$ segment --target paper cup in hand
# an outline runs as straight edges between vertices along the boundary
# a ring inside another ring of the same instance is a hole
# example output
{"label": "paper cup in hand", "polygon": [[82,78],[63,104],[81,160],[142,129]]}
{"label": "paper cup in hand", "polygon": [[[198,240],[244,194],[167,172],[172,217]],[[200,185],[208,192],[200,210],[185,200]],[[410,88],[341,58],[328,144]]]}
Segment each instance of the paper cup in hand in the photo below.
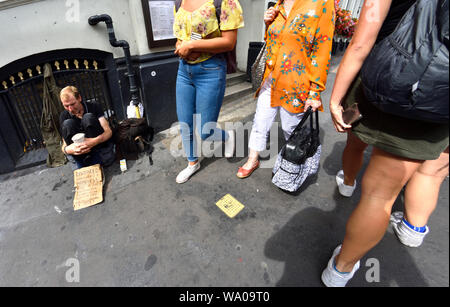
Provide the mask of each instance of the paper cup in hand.
{"label": "paper cup in hand", "polygon": [[79,144],[84,142],[85,136],[85,134],[84,133],[80,133],[73,136],[72,140],[75,144]]}

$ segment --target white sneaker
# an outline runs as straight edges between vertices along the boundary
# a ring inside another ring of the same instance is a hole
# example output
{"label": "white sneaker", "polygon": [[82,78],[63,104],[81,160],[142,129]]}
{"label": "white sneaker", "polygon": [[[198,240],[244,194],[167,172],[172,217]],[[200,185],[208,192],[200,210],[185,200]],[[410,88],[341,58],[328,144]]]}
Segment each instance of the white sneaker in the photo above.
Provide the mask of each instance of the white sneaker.
{"label": "white sneaker", "polygon": [[348,281],[354,276],[355,272],[359,269],[360,265],[360,261],[357,262],[350,273],[343,274],[337,271],[334,267],[335,260],[336,256],[340,253],[342,245],[339,245],[334,251],[332,256],[328,263],[326,268],[322,274],[322,282],[328,287],[345,287]]}
{"label": "white sneaker", "polygon": [[418,247],[422,244],[425,237],[429,232],[428,226],[426,226],[426,230],[424,234],[416,231],[412,229],[407,225],[405,223],[403,219],[404,215],[403,212],[395,212],[391,215],[390,222],[392,227],[400,242],[405,245],[409,247]]}
{"label": "white sneaker", "polygon": [[353,186],[349,186],[344,184],[344,174],[343,170],[340,170],[336,176],[336,181],[340,194],[345,197],[351,197],[353,194],[356,188],[356,183],[357,185],[356,179]]}
{"label": "white sneaker", "polygon": [[234,130],[229,130],[231,131],[227,131],[229,135],[228,141],[227,139],[225,142],[225,157],[227,158],[231,158],[234,156],[235,150],[235,146],[236,140],[235,136],[236,134]]}
{"label": "white sneaker", "polygon": [[182,184],[188,181],[193,174],[197,172],[200,168],[200,162],[198,162],[194,165],[190,165],[178,174],[176,181],[177,183]]}

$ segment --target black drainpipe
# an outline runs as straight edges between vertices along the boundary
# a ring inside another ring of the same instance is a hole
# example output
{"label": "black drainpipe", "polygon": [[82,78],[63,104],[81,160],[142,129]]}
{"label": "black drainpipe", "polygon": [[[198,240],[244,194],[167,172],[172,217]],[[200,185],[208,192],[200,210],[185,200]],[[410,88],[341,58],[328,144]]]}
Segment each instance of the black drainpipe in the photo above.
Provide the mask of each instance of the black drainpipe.
{"label": "black drainpipe", "polygon": [[[136,107],[141,102],[139,97],[139,93],[132,64],[129,44],[127,41],[123,40],[118,41],[115,36],[112,18],[106,14],[101,15],[97,15],[91,16],[88,20],[89,25],[94,26],[101,22],[105,22],[108,30],[110,44],[114,47],[122,47],[124,51],[127,68],[127,74],[129,79],[131,98],[131,100]],[[141,113],[141,118],[143,115]]]}

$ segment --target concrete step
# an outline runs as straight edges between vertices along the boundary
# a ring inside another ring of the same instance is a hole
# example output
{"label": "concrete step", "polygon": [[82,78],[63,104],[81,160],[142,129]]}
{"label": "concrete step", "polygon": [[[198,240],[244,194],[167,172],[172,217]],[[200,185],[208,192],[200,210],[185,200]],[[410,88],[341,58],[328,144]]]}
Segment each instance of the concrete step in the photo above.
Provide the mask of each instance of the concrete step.
{"label": "concrete step", "polygon": [[16,166],[16,170],[20,170],[32,167],[38,165],[46,163],[47,157],[48,157],[48,153],[47,149],[43,148],[35,150],[26,153],[17,161]]}
{"label": "concrete step", "polygon": [[221,127],[225,122],[243,122],[250,117],[253,121],[253,116],[256,111],[256,98],[254,96],[253,91],[252,93],[235,99],[224,105],[221,109],[221,111],[218,119],[218,123]]}
{"label": "concrete step", "polygon": [[247,81],[248,77],[246,73],[244,72],[239,71],[237,72],[232,74],[228,74],[226,79],[227,85],[227,87],[229,87],[245,81]]}
{"label": "concrete step", "polygon": [[[251,83],[246,81],[247,79],[247,74],[240,72],[227,75],[227,85],[223,104],[219,116],[218,123],[223,129],[225,123],[243,121],[247,118],[252,118],[256,109],[256,103]],[[159,146],[164,147],[170,150],[170,146],[175,138],[180,138],[179,129],[179,125],[177,124],[173,126],[173,127],[157,133],[154,138],[153,143],[155,147]]]}
{"label": "concrete step", "polygon": [[[238,96],[222,106],[218,120],[218,124],[222,129],[226,129],[226,123],[242,122],[244,125],[248,121],[252,121],[256,110],[256,100],[253,91],[248,94]],[[156,147],[165,148],[169,150],[174,139],[181,137],[179,131],[179,125],[177,124],[170,128],[156,134],[152,144]]]}
{"label": "concrete step", "polygon": [[241,98],[253,93],[252,85],[250,82],[244,81],[234,85],[228,86],[227,87],[225,93],[224,101],[223,104],[226,104],[236,99]]}

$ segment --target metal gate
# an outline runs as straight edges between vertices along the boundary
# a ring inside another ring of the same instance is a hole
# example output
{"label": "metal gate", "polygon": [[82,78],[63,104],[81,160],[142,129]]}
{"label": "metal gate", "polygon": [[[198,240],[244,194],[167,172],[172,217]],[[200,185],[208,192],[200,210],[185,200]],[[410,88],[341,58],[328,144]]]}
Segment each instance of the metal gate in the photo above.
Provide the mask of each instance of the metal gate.
{"label": "metal gate", "polygon": [[112,106],[110,91],[107,80],[109,70],[104,61],[88,58],[84,59],[76,58],[63,58],[49,62],[47,61],[27,68],[9,75],[6,80],[0,80],[0,103],[3,110],[5,110],[12,126],[7,130],[16,132],[18,141],[21,145],[20,153],[16,148],[13,153],[9,150],[16,162],[22,156],[27,153],[45,148],[45,144],[41,132],[40,125],[42,112],[43,98],[43,68],[46,63],[50,64],[52,68],[54,77],[58,86],[62,88],[69,85],[77,86],[85,102],[96,102],[101,104],[105,113],[105,117],[112,123],[115,119],[115,112]]}

